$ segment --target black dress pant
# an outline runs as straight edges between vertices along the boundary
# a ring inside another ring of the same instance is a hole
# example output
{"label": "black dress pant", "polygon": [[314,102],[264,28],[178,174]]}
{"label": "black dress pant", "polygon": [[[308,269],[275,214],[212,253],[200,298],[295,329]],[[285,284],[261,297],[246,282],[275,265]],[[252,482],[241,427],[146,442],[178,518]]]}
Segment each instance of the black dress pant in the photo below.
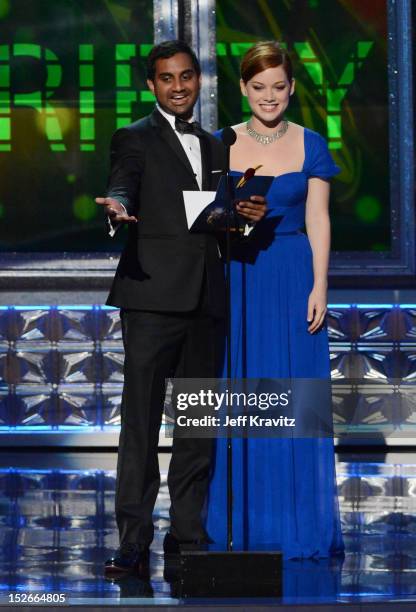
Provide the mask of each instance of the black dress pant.
{"label": "black dress pant", "polygon": [[[135,543],[145,548],[152,542],[154,529],[152,515],[160,484],[160,476],[158,460],[158,441],[165,396],[165,379],[175,376],[186,378],[212,378],[218,376],[218,368],[222,360],[223,326],[222,320],[211,317],[201,304],[196,311],[189,313],[164,313],[130,310],[123,310],[121,314],[125,354],[124,381],[117,474],[116,503],[116,516],[121,543]],[[207,491],[213,445],[210,439],[174,439],[168,477],[168,484],[171,501],[170,515],[171,521],[171,533],[181,541],[205,540],[207,536],[201,516]]]}

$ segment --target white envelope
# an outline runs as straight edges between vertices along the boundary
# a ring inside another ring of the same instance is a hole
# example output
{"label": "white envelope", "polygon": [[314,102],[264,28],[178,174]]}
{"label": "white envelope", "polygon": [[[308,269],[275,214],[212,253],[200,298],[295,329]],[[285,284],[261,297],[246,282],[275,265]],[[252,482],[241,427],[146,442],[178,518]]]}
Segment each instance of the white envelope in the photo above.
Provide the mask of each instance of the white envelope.
{"label": "white envelope", "polygon": [[216,191],[183,191],[183,195],[186,214],[188,229],[192,227],[193,224],[201,212],[210,204],[215,200]]}

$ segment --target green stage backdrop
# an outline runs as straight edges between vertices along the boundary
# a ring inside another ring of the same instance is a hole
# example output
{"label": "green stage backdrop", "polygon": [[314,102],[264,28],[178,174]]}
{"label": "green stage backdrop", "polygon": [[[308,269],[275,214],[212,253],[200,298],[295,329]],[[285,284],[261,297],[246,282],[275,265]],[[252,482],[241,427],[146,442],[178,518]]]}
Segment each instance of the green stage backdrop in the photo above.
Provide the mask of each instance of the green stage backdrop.
{"label": "green stage backdrop", "polygon": [[[144,60],[153,41],[153,2],[148,0],[34,0],[27,2],[0,0],[0,247],[3,252],[107,251],[118,248],[123,238],[122,231],[115,241],[109,241],[105,234],[101,212],[92,199],[104,191],[108,169],[108,153],[111,134],[116,128],[149,113],[154,100],[145,87]],[[233,0],[218,0],[217,5],[217,60],[219,80],[219,126],[240,122],[247,114],[238,89],[239,58],[249,45],[258,40],[276,39],[284,42],[292,52],[297,82],[296,96],[290,109],[289,118],[318,131],[328,139],[335,159],[343,171],[334,182],[332,205],[335,250],[390,250],[390,232],[388,122],[387,35],[386,1],[380,0],[258,0],[239,5]]]}

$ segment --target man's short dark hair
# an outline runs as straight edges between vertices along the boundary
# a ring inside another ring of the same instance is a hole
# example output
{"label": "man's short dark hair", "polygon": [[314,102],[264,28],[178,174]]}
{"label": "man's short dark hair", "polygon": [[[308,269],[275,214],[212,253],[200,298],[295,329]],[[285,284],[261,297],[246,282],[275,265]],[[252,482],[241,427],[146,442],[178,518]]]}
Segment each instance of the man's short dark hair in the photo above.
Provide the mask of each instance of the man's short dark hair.
{"label": "man's short dark hair", "polygon": [[177,40],[168,40],[170,41],[165,41],[153,47],[147,58],[147,78],[152,81],[154,80],[156,69],[156,61],[159,59],[167,59],[179,53],[185,53],[191,58],[194,69],[198,76],[201,74],[201,68],[198,59],[190,46],[183,41]]}

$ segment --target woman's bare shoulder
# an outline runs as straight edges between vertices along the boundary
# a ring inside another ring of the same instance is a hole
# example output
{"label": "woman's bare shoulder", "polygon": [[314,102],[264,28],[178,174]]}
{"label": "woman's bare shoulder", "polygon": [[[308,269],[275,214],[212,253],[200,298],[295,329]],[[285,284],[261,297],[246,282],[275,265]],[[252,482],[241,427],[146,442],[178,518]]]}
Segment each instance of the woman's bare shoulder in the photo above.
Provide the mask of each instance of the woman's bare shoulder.
{"label": "woman's bare shoulder", "polygon": [[304,127],[299,124],[289,121],[288,124],[289,129],[293,132],[296,132],[303,135]]}
{"label": "woman's bare shoulder", "polygon": [[246,132],[246,122],[242,122],[242,123],[231,126],[234,131],[238,134],[241,134]]}

